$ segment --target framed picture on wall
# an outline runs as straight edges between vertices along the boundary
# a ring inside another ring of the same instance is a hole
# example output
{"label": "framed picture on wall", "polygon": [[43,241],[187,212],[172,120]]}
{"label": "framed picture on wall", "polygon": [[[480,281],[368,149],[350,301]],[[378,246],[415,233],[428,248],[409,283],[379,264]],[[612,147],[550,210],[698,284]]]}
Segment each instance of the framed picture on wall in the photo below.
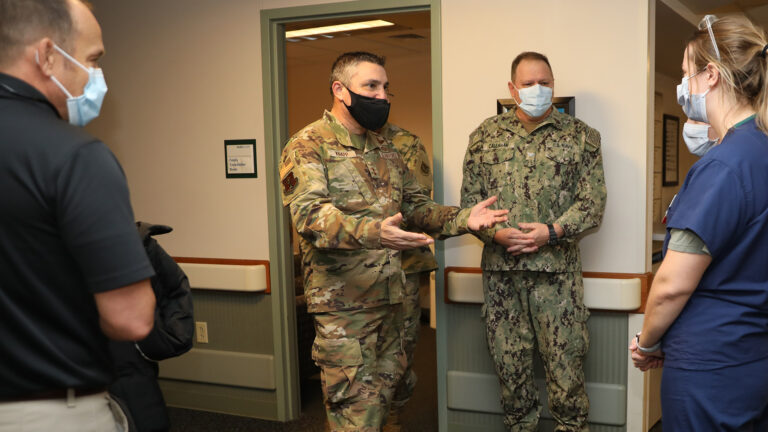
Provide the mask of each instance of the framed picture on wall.
{"label": "framed picture on wall", "polygon": [[678,185],[679,177],[678,161],[679,151],[679,138],[680,134],[679,123],[679,118],[675,116],[664,114],[663,117],[662,156],[662,186],[674,186]]}
{"label": "framed picture on wall", "polygon": [[[555,97],[551,100],[553,104],[560,112],[575,116],[575,97],[569,96],[564,97]],[[513,108],[516,104],[515,100],[511,98],[506,98],[502,99],[497,99],[497,115],[508,111]]]}

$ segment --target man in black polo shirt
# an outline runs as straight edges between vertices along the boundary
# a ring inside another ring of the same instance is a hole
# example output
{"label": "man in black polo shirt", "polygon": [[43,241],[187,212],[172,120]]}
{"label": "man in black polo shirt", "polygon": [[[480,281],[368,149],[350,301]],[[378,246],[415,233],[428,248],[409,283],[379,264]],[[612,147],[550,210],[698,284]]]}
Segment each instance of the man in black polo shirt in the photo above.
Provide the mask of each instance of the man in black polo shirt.
{"label": "man in black polo shirt", "polygon": [[0,432],[21,430],[38,431],[119,431],[119,413],[113,414],[111,402],[104,390],[113,378],[106,338],[140,341],[152,329],[155,300],[148,278],[154,274],[136,231],[126,181],[120,165],[105,145],[79,128],[97,115],[106,89],[97,61],[103,52],[101,29],[88,7],[78,0],[0,0],[0,201],[0,360]]}

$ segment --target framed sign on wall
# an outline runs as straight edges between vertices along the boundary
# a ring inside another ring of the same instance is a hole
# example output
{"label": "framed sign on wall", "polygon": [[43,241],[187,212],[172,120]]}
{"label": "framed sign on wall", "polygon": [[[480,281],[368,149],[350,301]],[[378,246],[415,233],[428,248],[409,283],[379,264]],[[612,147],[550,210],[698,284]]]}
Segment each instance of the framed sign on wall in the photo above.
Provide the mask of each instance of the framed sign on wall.
{"label": "framed sign on wall", "polygon": [[663,152],[662,159],[662,186],[676,186],[679,181],[678,157],[679,155],[679,137],[680,133],[679,124],[679,118],[675,116],[663,114],[663,135],[662,148]]}
{"label": "framed sign on wall", "polygon": [[256,139],[236,139],[234,140],[225,140],[224,144],[225,152],[225,168],[226,178],[257,178],[256,161]]}

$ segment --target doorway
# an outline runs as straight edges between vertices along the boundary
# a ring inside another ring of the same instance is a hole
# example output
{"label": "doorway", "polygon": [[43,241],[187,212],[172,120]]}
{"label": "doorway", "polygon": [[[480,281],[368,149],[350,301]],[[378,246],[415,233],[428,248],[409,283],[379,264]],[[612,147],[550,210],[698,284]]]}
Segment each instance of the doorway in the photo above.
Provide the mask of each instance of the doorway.
{"label": "doorway", "polygon": [[[285,48],[286,68],[286,88],[288,119],[288,132],[291,136],[309,124],[321,118],[323,111],[330,109],[332,102],[329,90],[329,77],[331,66],[336,58],[344,52],[366,51],[385,57],[387,74],[390,81],[390,99],[392,106],[389,121],[421,137],[431,159],[432,140],[431,125],[430,34],[430,11],[407,12],[346,17],[294,22],[284,26],[287,33]],[[311,359],[311,347],[315,335],[312,317],[307,313],[302,284],[301,253],[298,243],[298,235],[292,227],[293,265],[296,283],[296,312],[299,376],[303,412],[318,406],[320,394],[319,370]],[[367,22],[381,20],[383,27],[350,31],[332,31],[305,36],[290,37],[292,32],[346,25],[357,22]],[[435,370],[434,350],[431,354],[433,370]]]}
{"label": "doorway", "polygon": [[[270,223],[270,255],[273,266],[272,283],[282,288],[281,317],[285,330],[280,342],[287,362],[282,375],[286,413],[285,420],[295,419],[303,409],[301,402],[312,400],[306,393],[320,394],[320,384],[309,356],[314,332],[311,318],[302,310],[301,297],[300,268],[294,264],[297,250],[290,234],[292,230],[288,213],[282,206],[277,172],[281,150],[292,134],[321,117],[324,110],[331,107],[328,78],[333,60],[343,52],[363,50],[382,55],[387,59],[386,67],[393,95],[390,121],[420,136],[433,160],[441,155],[439,140],[441,126],[439,110],[436,114],[433,107],[440,106],[440,96],[432,88],[439,88],[439,60],[430,55],[438,45],[434,35],[439,33],[434,23],[439,22],[430,1],[395,1],[393,6],[382,8],[378,2],[367,1],[262,11],[262,41],[264,84],[264,111]],[[297,38],[284,38],[285,31],[347,22],[374,19],[386,20],[394,24],[392,28]],[[434,366],[436,362],[433,347],[430,358]]]}

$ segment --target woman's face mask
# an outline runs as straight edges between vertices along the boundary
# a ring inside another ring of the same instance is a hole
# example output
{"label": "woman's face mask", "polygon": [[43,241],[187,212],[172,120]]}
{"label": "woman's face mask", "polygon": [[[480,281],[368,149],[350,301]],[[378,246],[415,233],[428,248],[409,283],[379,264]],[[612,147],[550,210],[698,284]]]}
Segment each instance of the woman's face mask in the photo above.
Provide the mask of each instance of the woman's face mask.
{"label": "woman's face mask", "polygon": [[718,140],[709,138],[709,132],[710,126],[707,124],[698,124],[686,122],[683,128],[683,138],[690,152],[695,155],[702,156],[710,149],[717,144]]}
{"label": "woman's face mask", "polygon": [[85,66],[58,46],[54,45],[55,49],[60,52],[63,56],[88,73],[89,78],[86,84],[82,95],[75,97],[63,86],[55,76],[51,76],[51,80],[60,88],[67,97],[67,104],[69,120],[70,124],[81,127],[87,124],[98,116],[103,102],[104,97],[107,91],[107,87],[102,70],[99,68],[89,68]]}
{"label": "woman's face mask", "polygon": [[690,76],[683,77],[682,82],[677,87],[677,100],[687,117],[692,120],[705,123],[709,123],[706,111],[706,96],[710,90],[710,89],[701,94],[691,94],[689,83],[690,79],[702,72],[700,71]]}

